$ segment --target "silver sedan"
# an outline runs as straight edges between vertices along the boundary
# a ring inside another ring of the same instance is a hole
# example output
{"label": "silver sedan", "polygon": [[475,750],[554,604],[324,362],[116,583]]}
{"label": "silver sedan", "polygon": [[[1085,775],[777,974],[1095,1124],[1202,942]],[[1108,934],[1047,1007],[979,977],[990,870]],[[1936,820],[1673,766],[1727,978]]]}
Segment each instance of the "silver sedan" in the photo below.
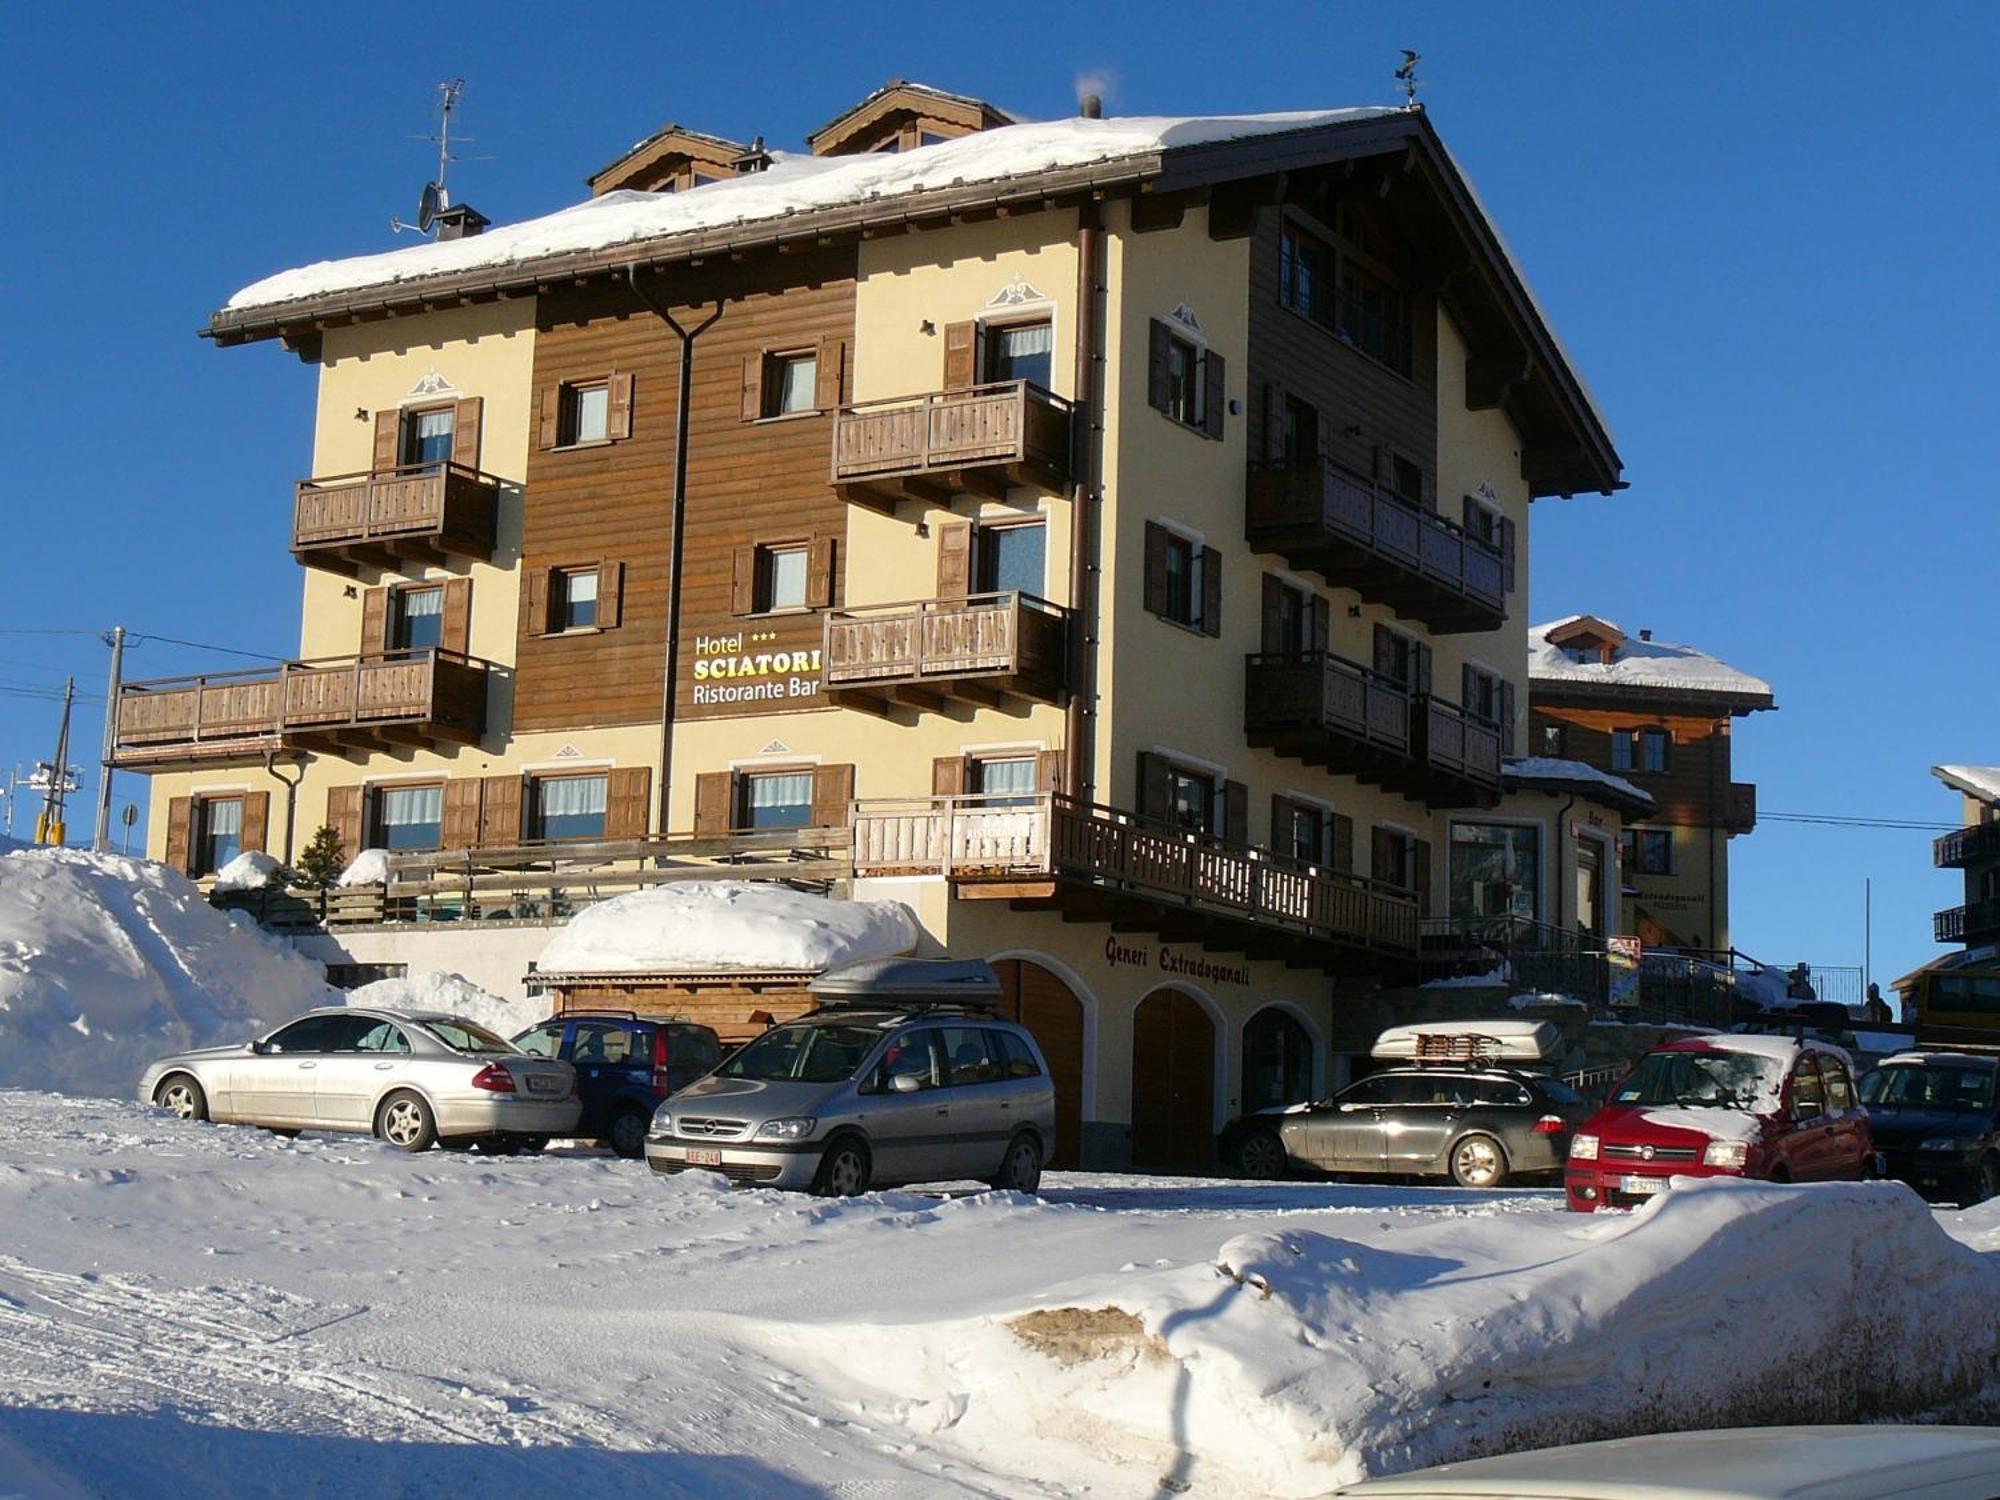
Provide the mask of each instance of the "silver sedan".
{"label": "silver sedan", "polygon": [[154,1062],[141,1077],[140,1097],[186,1118],[257,1125],[287,1133],[307,1130],[370,1133],[405,1151],[420,1152],[437,1143],[484,1142],[534,1148],[574,1129],[581,1109],[570,1064],[557,1059],[534,1057],[465,1018],[442,1014],[336,1007],[312,1011],[253,1042],[184,1053]]}

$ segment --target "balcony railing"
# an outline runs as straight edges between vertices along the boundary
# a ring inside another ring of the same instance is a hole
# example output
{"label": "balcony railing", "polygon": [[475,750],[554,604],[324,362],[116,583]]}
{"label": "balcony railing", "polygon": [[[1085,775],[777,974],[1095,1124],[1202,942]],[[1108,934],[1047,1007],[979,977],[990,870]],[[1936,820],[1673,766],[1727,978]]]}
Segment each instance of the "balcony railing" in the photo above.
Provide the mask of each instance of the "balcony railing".
{"label": "balcony railing", "polygon": [[1755,783],[1733,782],[1728,785],[1723,814],[1723,829],[1730,834],[1747,834],[1755,829],[1757,818],[1757,788]]}
{"label": "balcony railing", "polygon": [[1406,761],[1412,745],[1411,700],[1407,688],[1366,668],[1325,651],[1287,654],[1253,654],[1246,659],[1245,729],[1250,743],[1343,772]]}
{"label": "balcony railing", "polygon": [[966,490],[1000,498],[1011,485],[1036,484],[1052,488],[1064,483],[1070,473],[1070,403],[1029,382],[1011,381],[855,404],[839,408],[833,425],[832,480],[849,499],[887,506],[902,498],[941,499]]}
{"label": "balcony railing", "polygon": [[475,742],[484,730],[487,662],[435,648],[289,662],[268,668],[131,682],[121,686],[117,706],[115,757],[119,765],[157,767],[259,753],[271,749],[367,749],[390,743]]}
{"label": "balcony railing", "polygon": [[2000,859],[2000,823],[1987,823],[1965,827],[1946,834],[1936,839],[1933,846],[1934,866],[1940,868],[1960,867],[1990,859]]}
{"label": "balcony railing", "polygon": [[1500,786],[1501,728],[1435,695],[1419,698],[1414,720],[1417,731],[1416,758],[1435,782],[1442,781],[1441,789],[1448,798],[1454,788],[1463,790],[1468,801],[1497,801]]}
{"label": "balcony railing", "polygon": [[1425,623],[1434,633],[1493,630],[1504,621],[1508,565],[1500,552],[1453,522],[1354,475],[1323,458],[1299,466],[1252,464],[1247,479],[1247,536],[1254,548],[1283,555],[1294,567],[1315,573]]}
{"label": "balcony railing", "polygon": [[[968,886],[989,885],[995,898],[1023,899],[1023,883],[1041,880],[1068,892],[1131,900],[1162,915],[1179,912],[1214,920],[1235,931],[1238,946],[1256,947],[1255,933],[1414,959],[1417,948],[1417,904],[1404,892],[1263,850],[1050,794],[1028,797],[972,796],[857,802],[852,813],[855,875],[936,874],[955,880],[966,895]],[[1221,947],[1231,941],[1217,929],[1203,939]]]}
{"label": "balcony railing", "polygon": [[829,613],[824,626],[823,675],[827,692],[931,707],[948,698],[991,704],[1003,693],[1054,702],[1064,689],[1069,618],[1067,610],[1031,594],[1002,592],[856,608]]}
{"label": "balcony railing", "polygon": [[300,561],[353,576],[362,564],[385,567],[403,561],[440,562],[451,556],[490,560],[496,541],[499,483],[494,477],[455,463],[436,463],[299,481],[296,487],[292,549]]}
{"label": "balcony railing", "polygon": [[1978,943],[2000,935],[2000,900],[1990,898],[1937,912],[1934,918],[1934,938],[1937,943]]}

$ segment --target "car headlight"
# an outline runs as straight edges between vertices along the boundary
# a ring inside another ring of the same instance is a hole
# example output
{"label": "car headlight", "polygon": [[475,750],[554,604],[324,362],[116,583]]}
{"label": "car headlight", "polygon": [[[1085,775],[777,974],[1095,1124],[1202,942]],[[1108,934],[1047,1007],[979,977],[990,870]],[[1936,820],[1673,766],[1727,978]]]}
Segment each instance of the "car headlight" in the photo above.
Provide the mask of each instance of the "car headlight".
{"label": "car headlight", "polygon": [[1735,1169],[1743,1169],[1747,1162],[1748,1144],[1736,1141],[1709,1140],[1704,1148],[1702,1160],[1705,1166]]}
{"label": "car headlight", "polygon": [[655,1138],[667,1138],[673,1134],[673,1124],[671,1112],[662,1108],[653,1114],[649,1134]]}
{"label": "car headlight", "polygon": [[768,1121],[759,1128],[756,1138],[762,1140],[778,1140],[793,1141],[807,1138],[817,1125],[814,1117],[788,1117]]}
{"label": "car headlight", "polygon": [[1935,1137],[1920,1141],[1918,1148],[1921,1151],[1947,1153],[1968,1153],[1979,1146],[1981,1138],[1975,1137],[1966,1138],[1958,1137]]}
{"label": "car headlight", "polygon": [[1578,1160],[1596,1160],[1599,1156],[1600,1146],[1599,1137],[1591,1134],[1577,1134],[1572,1139],[1570,1149],[1570,1158]]}

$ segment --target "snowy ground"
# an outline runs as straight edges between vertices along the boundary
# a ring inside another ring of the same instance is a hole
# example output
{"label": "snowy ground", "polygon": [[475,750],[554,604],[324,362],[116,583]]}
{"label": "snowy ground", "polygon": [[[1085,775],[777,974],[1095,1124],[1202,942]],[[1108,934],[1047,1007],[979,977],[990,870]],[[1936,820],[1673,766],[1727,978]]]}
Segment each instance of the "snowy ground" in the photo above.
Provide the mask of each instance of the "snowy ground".
{"label": "snowy ground", "polygon": [[184,1124],[136,1104],[0,1090],[0,1494],[426,1495],[701,1496],[1155,1496],[1163,1477],[1197,1495],[1314,1494],[1367,1468],[1400,1469],[1604,1404],[1671,1418],[1676,1390],[1726,1403],[1791,1384],[1793,1402],[1936,1408],[1992,1378],[2000,1212],[1932,1215],[1897,1187],[1688,1190],[1638,1215],[1582,1220],[1562,1213],[1553,1193],[1053,1176],[1044,1196],[884,1194],[840,1204],[651,1175],[640,1165],[581,1151],[517,1160],[439,1153],[408,1159],[366,1139],[282,1139],[247,1129]]}

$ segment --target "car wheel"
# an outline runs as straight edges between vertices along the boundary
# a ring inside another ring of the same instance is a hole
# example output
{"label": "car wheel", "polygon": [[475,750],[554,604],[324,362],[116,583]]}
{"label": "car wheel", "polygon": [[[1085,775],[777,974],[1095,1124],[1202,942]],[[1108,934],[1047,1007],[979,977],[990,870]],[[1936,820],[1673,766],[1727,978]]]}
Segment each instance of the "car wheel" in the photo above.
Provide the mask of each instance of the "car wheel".
{"label": "car wheel", "polygon": [[843,1137],[828,1145],[812,1185],[813,1194],[824,1197],[846,1197],[866,1192],[871,1174],[871,1164],[866,1145],[852,1137]]}
{"label": "car wheel", "polygon": [[1042,1170],[1039,1148],[1033,1136],[1025,1131],[1016,1135],[1010,1143],[999,1174],[988,1181],[994,1190],[1036,1194]]}
{"label": "car wheel", "polygon": [[1975,1202],[1984,1202],[2000,1195],[2000,1155],[1988,1154],[1981,1160],[1975,1179]]}
{"label": "car wheel", "polygon": [[638,1109],[627,1109],[619,1112],[612,1120],[606,1143],[618,1157],[635,1159],[643,1156],[646,1136],[650,1125],[650,1117]]}
{"label": "car wheel", "polygon": [[435,1120],[429,1107],[421,1097],[411,1092],[401,1091],[389,1096],[379,1108],[376,1123],[376,1134],[394,1147],[415,1154],[426,1150],[437,1141]]}
{"label": "car wheel", "polygon": [[1450,1158],[1451,1176],[1456,1184],[1464,1188],[1487,1189],[1503,1186],[1507,1177],[1507,1163],[1505,1153],[1499,1142],[1489,1135],[1473,1134],[1465,1137],[1453,1147]]}
{"label": "car wheel", "polygon": [[185,1120],[205,1121],[209,1118],[206,1097],[199,1083],[190,1075],[179,1073],[170,1075],[157,1086],[153,1101]]}
{"label": "car wheel", "polygon": [[1235,1145],[1233,1165],[1240,1176],[1254,1180],[1274,1180],[1284,1175],[1288,1164],[1287,1152],[1280,1138],[1270,1131],[1256,1130],[1247,1134]]}

